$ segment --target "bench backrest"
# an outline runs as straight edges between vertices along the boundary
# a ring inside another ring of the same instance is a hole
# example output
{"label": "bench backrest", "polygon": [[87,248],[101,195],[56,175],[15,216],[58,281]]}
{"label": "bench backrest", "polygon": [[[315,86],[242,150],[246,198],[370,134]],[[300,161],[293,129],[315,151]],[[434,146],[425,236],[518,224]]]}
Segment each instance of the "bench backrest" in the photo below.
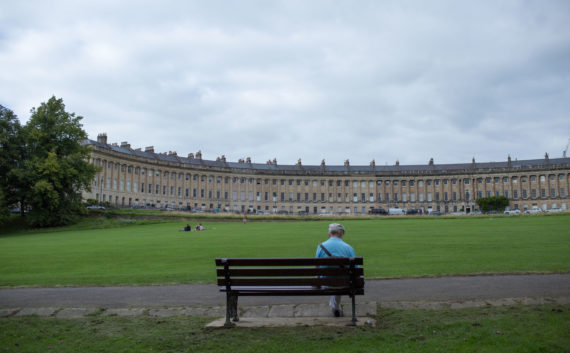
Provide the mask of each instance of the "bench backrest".
{"label": "bench backrest", "polygon": [[268,286],[272,287],[287,286],[332,286],[337,287],[364,288],[363,267],[363,257],[350,258],[344,257],[329,257],[327,258],[220,258],[216,259],[218,285],[227,287],[234,286],[244,287],[251,286]]}

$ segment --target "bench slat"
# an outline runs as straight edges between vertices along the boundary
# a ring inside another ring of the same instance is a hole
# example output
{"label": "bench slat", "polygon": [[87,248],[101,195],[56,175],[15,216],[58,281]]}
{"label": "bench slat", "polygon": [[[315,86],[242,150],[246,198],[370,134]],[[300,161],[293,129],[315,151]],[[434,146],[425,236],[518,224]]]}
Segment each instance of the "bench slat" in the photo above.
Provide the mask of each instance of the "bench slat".
{"label": "bench slat", "polygon": [[[325,286],[350,287],[350,278],[336,278],[326,277],[324,278],[231,278],[230,281],[232,289],[236,286]],[[364,286],[364,279],[360,277],[354,281],[353,286],[358,288]],[[217,280],[218,286],[226,286],[226,281],[223,277]]]}
{"label": "bench slat", "polygon": [[[349,295],[353,293],[356,295],[364,295],[364,288],[357,288],[353,290],[347,288],[343,289],[333,288],[318,288],[306,286],[302,287],[252,287],[249,286],[245,287],[232,287],[231,291],[241,296],[296,296],[306,296],[339,295]],[[221,292],[226,292],[226,289],[220,288]]]}
{"label": "bench slat", "polygon": [[348,258],[342,257],[330,257],[326,258],[229,258],[225,259],[219,258],[215,259],[216,266],[224,266],[223,260],[225,260],[229,266],[320,266],[343,265],[349,265],[352,259],[356,265],[363,265],[363,258],[361,257]]}
{"label": "bench slat", "polygon": [[[273,276],[277,277],[314,276],[320,275],[327,276],[335,276],[348,275],[348,269],[344,268],[318,268],[312,267],[310,268],[230,268],[229,273],[230,277],[252,277]],[[363,267],[354,268],[355,276],[363,276]],[[225,275],[224,269],[217,269],[217,277],[224,277]]]}

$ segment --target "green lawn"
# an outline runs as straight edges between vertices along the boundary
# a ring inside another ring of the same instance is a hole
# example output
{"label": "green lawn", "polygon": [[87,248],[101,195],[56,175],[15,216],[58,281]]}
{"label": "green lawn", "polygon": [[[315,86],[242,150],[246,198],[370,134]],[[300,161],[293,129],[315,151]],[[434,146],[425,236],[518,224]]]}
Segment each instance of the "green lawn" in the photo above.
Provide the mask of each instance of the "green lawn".
{"label": "green lawn", "polygon": [[33,317],[0,318],[0,351],[5,352],[227,352],[452,352],[551,352],[561,353],[570,351],[570,311],[568,306],[539,306],[495,307],[455,310],[404,310],[380,309],[376,318],[378,323],[377,327],[305,327],[205,329],[204,325],[209,319],[183,316],[164,318],[157,318],[145,316],[123,317],[95,315],[86,318],[73,320]]}
{"label": "green lawn", "polygon": [[[214,257],[312,257],[319,242],[326,240],[328,223],[324,221],[302,222],[251,222],[246,225],[236,222],[203,221],[209,230],[202,232],[179,232],[186,222],[176,222],[133,225],[104,229],[79,230],[72,228],[58,230],[5,233],[0,236],[0,286],[31,286],[149,284],[212,282],[215,278]],[[373,220],[342,220],[347,230],[345,238],[365,260],[365,274],[367,278],[486,273],[553,272],[566,272],[570,270],[570,214],[551,216],[428,218],[381,218]]]}

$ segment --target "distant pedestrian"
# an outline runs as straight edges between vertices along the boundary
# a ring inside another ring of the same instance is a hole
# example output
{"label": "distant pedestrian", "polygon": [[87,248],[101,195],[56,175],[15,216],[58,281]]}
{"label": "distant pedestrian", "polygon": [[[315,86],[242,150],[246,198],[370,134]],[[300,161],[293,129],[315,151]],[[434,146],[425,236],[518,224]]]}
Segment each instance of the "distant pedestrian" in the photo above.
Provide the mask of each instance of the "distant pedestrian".
{"label": "distant pedestrian", "polygon": [[247,216],[245,212],[243,214],[243,224],[246,224],[247,222]]}

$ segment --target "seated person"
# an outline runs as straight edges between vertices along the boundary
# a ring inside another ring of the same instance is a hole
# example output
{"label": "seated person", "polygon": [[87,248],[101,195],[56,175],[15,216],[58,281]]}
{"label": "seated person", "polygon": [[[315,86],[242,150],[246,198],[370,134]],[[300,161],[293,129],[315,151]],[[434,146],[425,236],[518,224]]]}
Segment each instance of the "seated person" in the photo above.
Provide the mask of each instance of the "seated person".
{"label": "seated person", "polygon": [[191,227],[188,223],[183,229],[183,231],[191,231]]}
{"label": "seated person", "polygon": [[196,227],[197,232],[198,231],[205,230],[205,229],[201,224],[200,222]]}

